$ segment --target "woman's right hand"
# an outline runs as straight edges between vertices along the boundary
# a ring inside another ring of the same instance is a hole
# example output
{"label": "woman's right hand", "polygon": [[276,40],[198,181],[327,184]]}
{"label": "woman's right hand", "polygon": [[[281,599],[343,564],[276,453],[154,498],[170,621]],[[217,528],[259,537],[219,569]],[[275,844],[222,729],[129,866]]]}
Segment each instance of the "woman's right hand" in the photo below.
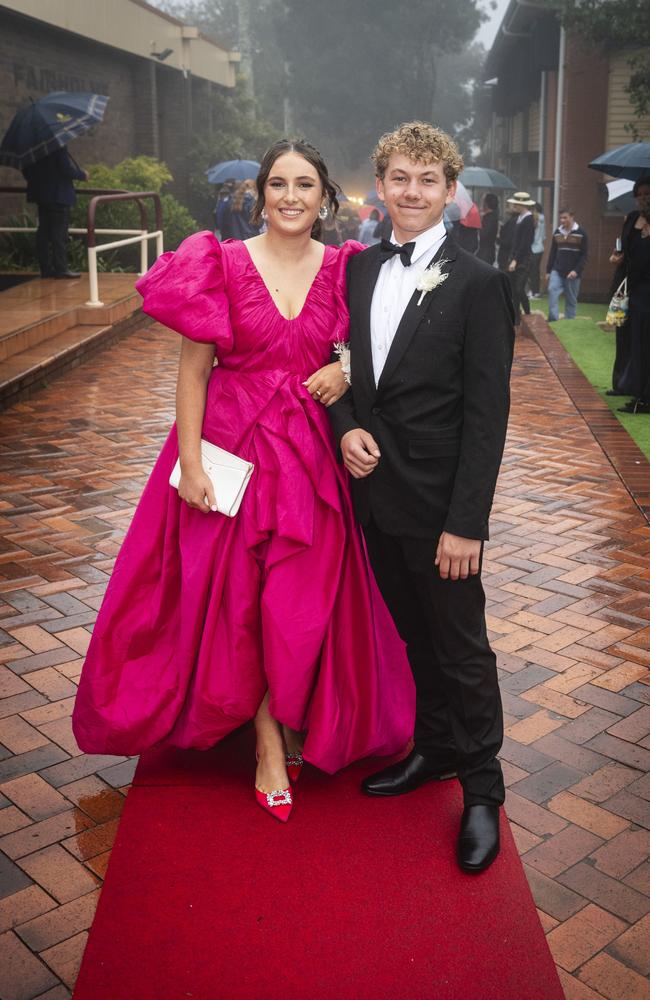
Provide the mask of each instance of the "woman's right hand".
{"label": "woman's right hand", "polygon": [[618,251],[614,251],[609,258],[609,262],[614,264],[618,264],[622,261],[624,257],[623,253]]}
{"label": "woman's right hand", "polygon": [[202,468],[186,472],[182,471],[178,489],[179,496],[189,506],[205,513],[212,511],[217,511],[216,499],[212,483],[206,472]]}

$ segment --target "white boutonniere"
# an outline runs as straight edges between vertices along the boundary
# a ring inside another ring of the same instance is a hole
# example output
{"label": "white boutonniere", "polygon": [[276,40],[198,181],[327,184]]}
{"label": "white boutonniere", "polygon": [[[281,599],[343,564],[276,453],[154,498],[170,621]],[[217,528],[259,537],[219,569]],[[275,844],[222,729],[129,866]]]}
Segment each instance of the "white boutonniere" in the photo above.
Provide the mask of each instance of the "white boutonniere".
{"label": "white boutonniere", "polygon": [[450,272],[443,272],[442,267],[450,261],[442,259],[424,271],[415,289],[421,292],[420,297],[416,305],[420,306],[425,296],[436,288],[448,278]]}

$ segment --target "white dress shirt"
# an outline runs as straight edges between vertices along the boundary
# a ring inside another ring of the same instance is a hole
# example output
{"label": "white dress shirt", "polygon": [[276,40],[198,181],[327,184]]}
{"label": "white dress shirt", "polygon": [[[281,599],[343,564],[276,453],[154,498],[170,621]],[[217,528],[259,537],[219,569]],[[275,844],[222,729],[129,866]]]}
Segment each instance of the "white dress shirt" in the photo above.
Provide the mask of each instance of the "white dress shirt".
{"label": "white dress shirt", "polygon": [[[375,383],[378,384],[385,362],[403,314],[416,289],[421,276],[436,254],[447,236],[447,232],[443,220],[416,237],[410,266],[404,267],[398,253],[383,263],[380,269],[372,300],[370,321],[372,358]],[[395,242],[394,232],[390,239]]]}

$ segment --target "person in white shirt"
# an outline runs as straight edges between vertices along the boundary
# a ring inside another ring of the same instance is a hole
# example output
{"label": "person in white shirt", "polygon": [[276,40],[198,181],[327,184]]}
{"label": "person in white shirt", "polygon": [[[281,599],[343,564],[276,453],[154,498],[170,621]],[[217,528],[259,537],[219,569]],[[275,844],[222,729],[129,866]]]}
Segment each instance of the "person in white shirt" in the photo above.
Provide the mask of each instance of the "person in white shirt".
{"label": "person in white shirt", "polygon": [[488,536],[488,519],[505,439],[509,401],[509,377],[514,338],[514,314],[508,277],[459,247],[444,228],[443,209],[452,200],[463,161],[452,138],[425,122],[410,122],[381,138],[374,154],[378,191],[393,221],[392,238],[353,257],[348,267],[350,322],[351,388],[328,412],[352,483],[353,501],[380,590],[406,645],[418,695],[413,750],[402,762],[364,780],[362,787],[368,795],[387,796],[408,792],[428,781],[459,774],[465,800],[457,847],[460,867],[467,872],[480,872],[491,864],[499,850],[499,808],[505,795],[498,755],[504,727],[494,654],[490,648],[485,623],[485,599],[480,576],[483,542]]}

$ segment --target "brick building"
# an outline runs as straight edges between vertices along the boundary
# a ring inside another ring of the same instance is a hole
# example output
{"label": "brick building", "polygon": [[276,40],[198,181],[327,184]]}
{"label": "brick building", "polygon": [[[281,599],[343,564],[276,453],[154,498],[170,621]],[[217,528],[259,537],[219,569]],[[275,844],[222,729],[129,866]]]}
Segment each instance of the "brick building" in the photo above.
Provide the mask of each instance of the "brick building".
{"label": "brick building", "polygon": [[[235,69],[240,57],[199,32],[139,0],[14,0],[0,4],[0,136],[6,130],[16,110],[29,100],[57,90],[92,91],[110,96],[103,123],[73,142],[75,158],[83,165],[102,161],[112,166],[126,157],[146,154],[166,161],[174,177],[173,192],[183,201],[188,195],[189,151],[194,133],[209,134],[218,129],[210,100],[216,90],[235,87]],[[0,167],[0,186],[21,183],[20,175],[14,170]],[[6,198],[0,204],[0,214],[9,210]]]}
{"label": "brick building", "polygon": [[[629,52],[616,51],[605,54],[562,30],[557,13],[545,6],[511,0],[485,64],[485,79],[491,83],[491,123],[482,160],[508,174],[519,189],[526,190],[544,205],[548,234],[561,206],[573,207],[578,221],[589,232],[590,254],[582,285],[582,294],[595,300],[606,299],[613,274],[608,259],[621,228],[622,216],[608,210],[604,182],[610,178],[589,169],[587,164],[601,153],[633,140],[625,125],[634,118],[625,88],[630,78]],[[642,139],[650,140],[650,120],[634,121]]]}

